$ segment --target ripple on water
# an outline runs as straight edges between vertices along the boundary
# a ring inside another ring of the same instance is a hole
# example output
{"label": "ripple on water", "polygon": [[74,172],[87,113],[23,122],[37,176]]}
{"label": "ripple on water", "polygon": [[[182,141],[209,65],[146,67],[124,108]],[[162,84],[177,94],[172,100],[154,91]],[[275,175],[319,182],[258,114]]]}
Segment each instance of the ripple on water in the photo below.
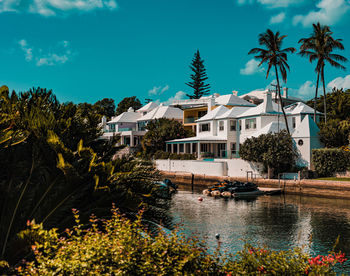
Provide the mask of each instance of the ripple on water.
{"label": "ripple on water", "polygon": [[[327,254],[332,248],[339,234],[340,242],[336,249],[345,252],[349,259],[350,251],[350,200],[329,199],[290,195],[270,196],[263,196],[249,200],[240,200],[204,197],[202,202],[197,201],[201,194],[183,190],[178,192],[174,197],[170,211],[173,217],[174,224],[181,224],[184,233],[189,236],[195,235],[204,241],[211,252],[217,248],[216,232],[220,234],[221,250],[229,252],[235,252],[241,250],[245,240],[254,245],[265,245],[274,250],[288,249],[294,246],[305,246],[305,249],[314,254]],[[346,261],[345,266],[346,272],[350,272],[350,262]]]}

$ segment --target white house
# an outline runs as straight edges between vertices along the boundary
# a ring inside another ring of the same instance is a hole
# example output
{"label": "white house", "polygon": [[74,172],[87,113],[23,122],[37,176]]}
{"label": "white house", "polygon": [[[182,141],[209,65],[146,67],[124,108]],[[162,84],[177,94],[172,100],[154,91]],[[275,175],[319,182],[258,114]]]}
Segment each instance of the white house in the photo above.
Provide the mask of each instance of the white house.
{"label": "white house", "polygon": [[[247,138],[260,136],[258,135],[279,131],[286,128],[282,111],[280,105],[272,101],[271,93],[266,91],[263,102],[260,105],[251,107],[247,106],[237,106],[230,109],[222,105],[214,109],[196,121],[197,129],[196,136],[189,138],[172,140],[167,142],[167,151],[182,153],[195,153],[200,160],[202,157],[221,158],[238,158],[239,147]],[[301,102],[297,102],[284,108],[287,116],[288,125],[293,138],[296,142],[301,155],[302,164],[310,167],[311,153],[311,149],[321,147],[317,134],[318,130],[317,126],[310,117],[315,113],[312,108]],[[301,145],[297,144],[299,140],[302,140]],[[322,114],[318,112],[318,117]]]}
{"label": "white house", "polygon": [[104,122],[105,119],[102,119],[102,125],[106,127],[102,128],[104,132],[101,139],[110,139],[114,136],[119,135],[121,139],[119,143],[121,145],[126,145],[132,147],[140,145],[143,136],[145,135],[146,131],[145,127],[149,121],[161,118],[165,118],[177,120],[182,122],[183,114],[182,109],[167,106],[159,105],[153,102],[151,102],[135,111],[134,112],[133,108],[129,108],[127,112],[124,112],[118,116],[114,117],[108,122]]}

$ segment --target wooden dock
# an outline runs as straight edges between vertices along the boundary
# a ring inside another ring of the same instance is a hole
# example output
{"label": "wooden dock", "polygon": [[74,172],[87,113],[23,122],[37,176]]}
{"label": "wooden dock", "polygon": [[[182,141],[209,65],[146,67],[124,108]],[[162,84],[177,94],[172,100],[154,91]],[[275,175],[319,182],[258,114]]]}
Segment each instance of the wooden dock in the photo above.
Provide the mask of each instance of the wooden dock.
{"label": "wooden dock", "polygon": [[265,195],[270,195],[281,194],[283,190],[280,188],[273,188],[259,187],[259,190],[263,192],[264,192]]}

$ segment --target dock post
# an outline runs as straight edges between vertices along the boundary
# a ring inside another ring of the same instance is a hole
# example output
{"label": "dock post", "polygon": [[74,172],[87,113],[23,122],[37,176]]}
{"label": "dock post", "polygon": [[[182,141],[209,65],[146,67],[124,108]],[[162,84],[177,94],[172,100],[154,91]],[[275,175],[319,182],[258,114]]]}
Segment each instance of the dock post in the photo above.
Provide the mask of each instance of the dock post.
{"label": "dock post", "polygon": [[194,175],[192,172],[191,179],[191,184],[192,194],[194,190]]}

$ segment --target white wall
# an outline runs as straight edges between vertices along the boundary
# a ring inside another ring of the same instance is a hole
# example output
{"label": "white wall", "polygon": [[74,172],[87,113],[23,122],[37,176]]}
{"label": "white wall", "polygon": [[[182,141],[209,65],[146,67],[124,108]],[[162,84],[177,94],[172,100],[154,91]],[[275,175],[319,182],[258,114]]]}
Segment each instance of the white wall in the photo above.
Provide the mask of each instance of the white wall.
{"label": "white wall", "polygon": [[244,160],[239,158],[234,158],[236,159],[215,159],[215,161],[223,161],[227,163],[228,170],[227,175],[231,177],[246,177],[247,175],[247,171],[252,171],[255,177],[255,175],[258,177],[262,177],[262,174],[263,166],[256,163],[250,162]]}
{"label": "white wall", "polygon": [[155,160],[156,165],[157,169],[162,171],[179,172],[186,172],[196,174],[202,174],[214,176],[227,176],[227,164],[224,162],[209,161],[187,160]]}
{"label": "white wall", "polygon": [[262,166],[252,162],[248,162],[241,159],[216,159],[213,161],[185,160],[155,160],[156,165],[157,169],[162,171],[179,172],[186,172],[196,174],[202,174],[214,176],[247,177],[247,171],[252,171],[255,177],[262,177]]}

